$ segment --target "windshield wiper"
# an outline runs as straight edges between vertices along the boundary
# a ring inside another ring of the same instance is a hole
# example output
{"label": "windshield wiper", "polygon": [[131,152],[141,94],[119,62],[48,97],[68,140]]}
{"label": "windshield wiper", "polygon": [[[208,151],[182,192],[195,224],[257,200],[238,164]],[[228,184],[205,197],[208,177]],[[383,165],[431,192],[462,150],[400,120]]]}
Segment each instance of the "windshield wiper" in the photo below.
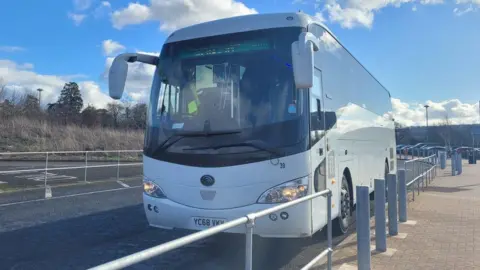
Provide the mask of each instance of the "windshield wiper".
{"label": "windshield wiper", "polygon": [[274,155],[279,156],[283,155],[283,153],[282,153],[276,149],[271,148],[271,147],[266,146],[265,147],[261,141],[244,141],[246,142],[228,144],[218,145],[209,146],[192,148],[184,149],[185,150],[201,150],[212,149],[217,150],[222,148],[233,147],[241,147],[243,146],[256,148],[256,149],[264,151]]}
{"label": "windshield wiper", "polygon": [[[207,137],[211,136],[224,135],[241,133],[241,130],[226,130],[224,131],[212,131],[208,132],[202,131],[190,131],[176,132],[171,136],[166,139],[162,144],[160,144],[154,152],[155,154],[164,151],[177,142],[182,139],[186,137]],[[171,140],[176,137],[178,137],[174,140]]]}

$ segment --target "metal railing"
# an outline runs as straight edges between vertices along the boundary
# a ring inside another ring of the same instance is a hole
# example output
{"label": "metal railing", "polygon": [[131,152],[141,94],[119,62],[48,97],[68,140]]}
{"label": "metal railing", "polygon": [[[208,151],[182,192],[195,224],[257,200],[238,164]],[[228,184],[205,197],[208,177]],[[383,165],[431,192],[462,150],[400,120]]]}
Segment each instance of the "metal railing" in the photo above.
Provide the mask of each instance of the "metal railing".
{"label": "metal railing", "polygon": [[[9,170],[4,170],[0,171],[0,174],[13,174],[33,172],[44,172],[44,185],[46,192],[46,197],[52,192],[47,192],[49,188],[47,184],[48,180],[48,173],[52,171],[75,170],[84,169],[84,182],[87,183],[88,169],[101,168],[116,167],[116,180],[119,180],[120,176],[120,167],[139,166],[143,164],[143,162],[133,162],[136,161],[125,163],[121,163],[121,154],[134,154],[138,156],[138,154],[144,152],[141,150],[94,150],[90,151],[60,151],[38,152],[0,152],[0,161],[8,162],[13,160],[16,161],[36,161],[45,162],[45,166],[40,168]],[[79,166],[58,166],[52,166],[52,162],[61,162],[66,160],[71,161],[78,162],[83,164]],[[116,158],[108,160],[108,154],[112,154],[116,155]],[[96,165],[89,164],[89,161],[97,163],[113,163]],[[15,155],[18,158],[13,158]],[[91,160],[88,159],[90,155]]]}
{"label": "metal railing", "polygon": [[[426,188],[435,176],[436,178],[438,163],[438,156],[435,154],[427,157],[417,158],[410,160],[405,161],[404,165],[404,169],[407,175],[409,171],[412,176],[413,174],[413,179],[407,182],[407,191],[410,190],[412,191],[412,200],[415,201],[415,184],[417,188],[417,196],[420,195],[420,185],[422,185],[422,191]],[[408,168],[410,164],[410,169]]]}
{"label": "metal railing", "polygon": [[322,196],[327,197],[327,235],[328,247],[311,261],[301,269],[306,270],[311,268],[319,261],[326,256],[328,257],[328,269],[332,270],[332,255],[333,251],[332,244],[331,198],[332,192],[328,189],[323,191],[312,194],[299,199],[278,205],[255,213],[251,213],[247,215],[214,227],[185,236],[175,240],[144,250],[118,259],[92,268],[92,270],[106,270],[121,269],[163,254],[167,252],[206,238],[241,225],[246,225],[245,265],[245,269],[251,270],[253,266],[253,235],[256,219],[310,200]]}

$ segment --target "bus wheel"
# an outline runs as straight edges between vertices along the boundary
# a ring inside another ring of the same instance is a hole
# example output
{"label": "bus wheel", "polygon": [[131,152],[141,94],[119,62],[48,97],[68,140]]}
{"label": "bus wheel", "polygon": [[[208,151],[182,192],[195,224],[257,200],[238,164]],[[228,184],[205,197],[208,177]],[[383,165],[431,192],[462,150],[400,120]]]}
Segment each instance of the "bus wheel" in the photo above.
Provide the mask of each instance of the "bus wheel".
{"label": "bus wheel", "polygon": [[345,173],[342,177],[341,193],[340,214],[335,221],[335,235],[341,235],[346,234],[350,225],[353,211],[352,207],[351,196],[351,190]]}

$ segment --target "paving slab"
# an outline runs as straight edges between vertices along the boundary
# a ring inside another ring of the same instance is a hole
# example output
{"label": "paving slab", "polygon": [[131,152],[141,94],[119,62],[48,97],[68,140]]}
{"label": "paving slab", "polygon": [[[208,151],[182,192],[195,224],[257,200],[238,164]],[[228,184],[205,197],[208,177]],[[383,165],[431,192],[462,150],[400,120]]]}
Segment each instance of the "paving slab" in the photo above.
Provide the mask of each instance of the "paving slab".
{"label": "paving slab", "polygon": [[[445,170],[438,169],[437,176],[413,202],[409,193],[408,214],[409,223],[399,223],[399,234],[409,237],[387,237],[387,248],[391,251],[388,256],[372,251],[371,260],[372,269],[456,269],[480,269],[480,165],[470,165],[464,161],[462,175],[451,176],[451,170],[448,166]],[[357,241],[356,234],[353,234],[334,248],[333,259],[334,269],[357,269]],[[371,218],[371,245],[375,246],[374,231],[374,219]],[[322,261],[313,269],[326,269],[326,262]]]}

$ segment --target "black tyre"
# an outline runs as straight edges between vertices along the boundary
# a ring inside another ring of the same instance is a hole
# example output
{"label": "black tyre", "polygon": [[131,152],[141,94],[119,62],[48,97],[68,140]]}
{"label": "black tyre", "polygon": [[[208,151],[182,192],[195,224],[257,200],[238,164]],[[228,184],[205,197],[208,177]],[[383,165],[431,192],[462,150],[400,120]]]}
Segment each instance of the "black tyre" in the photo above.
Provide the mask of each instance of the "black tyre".
{"label": "black tyre", "polygon": [[352,191],[348,182],[347,177],[344,173],[342,177],[341,190],[340,207],[341,207],[339,216],[334,220],[334,235],[342,235],[347,233],[353,218],[353,210]]}

